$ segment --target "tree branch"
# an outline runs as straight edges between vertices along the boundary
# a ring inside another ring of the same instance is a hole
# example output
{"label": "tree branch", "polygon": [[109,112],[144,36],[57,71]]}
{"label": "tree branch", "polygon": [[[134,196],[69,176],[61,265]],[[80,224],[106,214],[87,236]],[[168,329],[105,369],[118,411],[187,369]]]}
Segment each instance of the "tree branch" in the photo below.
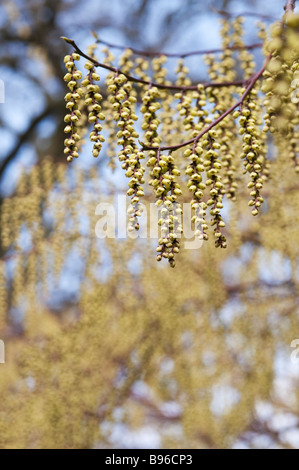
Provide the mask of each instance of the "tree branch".
{"label": "tree branch", "polygon": [[[97,43],[102,44],[110,48],[122,50],[130,49],[133,53],[140,56],[149,57],[156,57],[163,56],[175,58],[184,58],[196,55],[214,54],[224,52],[224,48],[191,51],[183,53],[170,53],[154,51],[144,51],[133,48],[129,46],[122,46],[110,43],[99,38],[96,33],[92,32],[95,38]],[[237,45],[227,46],[225,50],[251,50],[257,48],[262,47],[262,43],[261,42],[248,45]]]}
{"label": "tree branch", "polygon": [[286,5],[285,4],[284,8],[286,12],[290,12],[294,11],[296,0],[287,0]]}
{"label": "tree branch", "polygon": [[54,111],[55,105],[51,104],[38,115],[33,119],[27,129],[21,134],[20,134],[17,142],[13,148],[9,153],[0,163],[0,180],[2,176],[8,165],[15,156],[23,144],[30,136],[40,122],[42,120]]}
{"label": "tree branch", "polygon": [[251,12],[245,11],[237,14],[235,13],[231,13],[223,10],[219,10],[213,7],[211,9],[220,15],[232,18],[245,17],[254,17],[259,18],[262,20],[277,21],[278,19],[273,16],[265,14],[261,14],[256,12]]}
{"label": "tree branch", "polygon": [[[187,86],[169,85],[161,84],[154,82],[140,79],[123,72],[118,68],[113,67],[99,62],[90,56],[89,56],[82,51],[73,40],[65,37],[60,37],[68,43],[73,46],[74,49],[80,56],[85,58],[91,62],[97,67],[100,67],[116,73],[120,73],[126,76],[127,80],[132,82],[137,83],[154,86],[160,89],[177,90],[182,91],[193,90],[197,90],[197,85]],[[240,81],[224,82],[211,82],[201,83],[205,87],[203,88],[214,87],[244,86],[244,80],[238,80]]]}

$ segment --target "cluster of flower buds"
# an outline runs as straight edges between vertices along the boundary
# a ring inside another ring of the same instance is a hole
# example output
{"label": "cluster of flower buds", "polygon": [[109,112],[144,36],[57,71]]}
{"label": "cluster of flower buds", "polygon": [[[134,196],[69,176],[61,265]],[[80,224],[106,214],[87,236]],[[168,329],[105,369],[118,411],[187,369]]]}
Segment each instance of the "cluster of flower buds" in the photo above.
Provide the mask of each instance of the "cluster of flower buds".
{"label": "cluster of flower buds", "polygon": [[[127,210],[130,216],[128,230],[130,231],[139,229],[138,217],[141,216],[142,211],[142,207],[140,204],[140,197],[144,196],[143,188],[142,186],[145,181],[143,176],[144,172],[144,169],[139,161],[145,158],[143,152],[139,151],[135,145],[134,147],[133,153],[131,153],[129,158],[122,162],[122,166],[126,171],[125,175],[130,179],[129,184],[129,188],[126,195],[131,196],[131,207]],[[121,162],[123,157],[120,157]]]}
{"label": "cluster of flower buds", "polygon": [[298,68],[299,57],[298,46],[299,22],[299,15],[288,11],[285,19],[285,23],[283,27],[280,23],[275,23],[271,29],[271,40],[267,43],[265,53],[272,52],[272,56],[263,75],[263,81],[262,90],[266,95],[265,105],[267,110],[265,118],[265,132],[278,133],[281,137],[293,132],[296,123],[292,122],[295,114],[298,116],[298,103],[296,99],[294,101],[294,87],[298,89],[298,71],[296,75]]}
{"label": "cluster of flower buds", "polygon": [[251,78],[254,73],[256,65],[255,61],[254,56],[250,51],[246,49],[244,42],[244,35],[243,24],[244,20],[241,16],[234,19],[232,24],[233,32],[234,30],[232,37],[234,45],[241,48],[239,52],[238,57],[240,63],[240,67],[243,71],[243,75],[245,80]]}
{"label": "cluster of flower buds", "polygon": [[[173,117],[175,110],[173,104],[173,95],[169,93],[167,89],[159,89],[159,97],[161,101],[161,110],[160,114],[161,118],[161,123],[163,123],[160,129],[160,133],[161,139],[167,144],[171,145],[173,141],[174,123]],[[152,73],[152,79],[155,83],[160,84],[167,85],[171,85],[171,81],[167,80],[167,69],[164,65],[168,58],[164,55],[153,58],[151,63]],[[147,80],[152,81],[148,77]]]}
{"label": "cluster of flower buds", "polygon": [[[227,108],[229,98],[226,93],[217,87],[209,86],[205,90],[206,94],[206,98],[209,103],[213,103],[209,115],[205,119],[205,124],[210,124],[213,120],[218,118]],[[214,82],[224,79],[219,75],[219,64],[213,55],[207,55],[204,59],[206,64],[208,68],[208,73],[211,81]],[[227,67],[223,67],[222,73],[225,73]]]}
{"label": "cluster of flower buds", "polygon": [[142,57],[138,57],[135,59],[134,76],[146,81],[150,81],[151,79],[147,72],[149,72],[148,71],[150,67],[149,61],[146,58]]}
{"label": "cluster of flower buds", "polygon": [[287,66],[279,55],[275,55],[271,59],[266,70],[263,75],[264,79],[262,87],[262,91],[267,94],[264,102],[267,112],[264,117],[265,123],[264,131],[274,133],[278,132],[283,134],[287,129],[288,121],[291,116],[292,106],[288,106],[289,96],[291,81],[291,73]]}
{"label": "cluster of flower buds", "polygon": [[[157,57],[152,60],[153,78],[154,81],[159,84],[163,84],[168,85],[172,83],[166,79],[168,73],[167,68],[163,67],[163,63],[164,65],[168,58],[164,55],[160,55],[162,56]],[[164,92],[165,96],[167,93]]]}
{"label": "cluster of flower buds", "polygon": [[154,187],[157,200],[156,204],[160,210],[160,218],[158,223],[161,228],[161,236],[157,250],[157,260],[159,261],[163,258],[168,259],[171,267],[175,267],[175,254],[179,252],[179,239],[183,230],[181,222],[182,212],[181,206],[177,201],[177,197],[182,194],[179,185],[176,181],[176,177],[180,175],[180,172],[176,166],[172,155],[161,155],[159,149],[157,152],[151,151],[151,157],[148,163],[152,167],[150,184]]}
{"label": "cluster of flower buds", "polygon": [[179,99],[179,103],[177,105],[177,109],[182,117],[182,122],[184,126],[185,131],[190,132],[190,137],[195,138],[204,127],[205,119],[208,115],[208,111],[203,109],[206,105],[206,96],[203,84],[200,84],[196,87],[199,89],[188,94],[185,92],[176,93],[175,98]]}
{"label": "cluster of flower buds", "polygon": [[194,211],[192,221],[195,225],[195,235],[200,239],[208,240],[208,236],[207,232],[208,226],[205,219],[207,206],[204,202],[200,202],[203,196],[203,191],[207,188],[203,181],[202,174],[205,168],[203,164],[204,160],[202,156],[204,152],[201,146],[198,143],[192,150],[188,148],[184,152],[184,156],[188,158],[190,163],[187,167],[185,172],[188,177],[188,181],[187,185],[189,189],[193,194],[193,198],[191,201],[191,206]]}
{"label": "cluster of flower buds", "polygon": [[185,66],[184,62],[183,58],[179,59],[178,64],[176,70],[177,77],[176,84],[179,86],[187,86],[191,85],[191,80],[188,76],[189,71],[188,67]]}
{"label": "cluster of flower buds", "polygon": [[233,201],[237,200],[236,199],[236,192],[238,185],[236,178],[236,171],[237,169],[235,161],[239,156],[240,150],[240,146],[239,141],[234,140],[234,136],[237,131],[236,126],[234,121],[231,123],[227,122],[225,126],[218,126],[223,131],[220,142],[221,144],[220,150],[222,158],[221,157],[221,162],[223,173],[223,180],[222,180],[224,187],[223,193],[225,194],[227,198]]}
{"label": "cluster of flower buds", "polygon": [[64,61],[67,72],[64,77],[65,80],[70,91],[65,95],[66,107],[68,112],[63,120],[67,123],[63,131],[67,134],[71,134],[65,140],[65,148],[64,152],[67,156],[67,161],[71,161],[79,156],[78,151],[78,144],[80,137],[77,131],[77,123],[82,115],[78,107],[78,103],[81,99],[83,95],[83,90],[79,87],[78,82],[82,77],[82,73],[76,68],[75,61],[80,59],[80,55],[74,52],[73,54],[65,56]]}
{"label": "cluster of flower buds", "polygon": [[139,161],[144,159],[144,153],[137,149],[136,140],[139,136],[133,127],[134,123],[137,119],[135,112],[135,108],[136,98],[132,92],[132,85],[124,74],[116,74],[109,79],[108,86],[108,90],[111,95],[110,102],[114,111],[114,119],[117,123],[119,130],[117,134],[118,143],[122,148],[118,154],[120,162],[122,162],[122,168],[126,171],[125,175],[130,178],[129,187],[127,193],[131,198],[131,206],[129,209],[129,229],[130,231],[139,229],[138,217],[141,215],[142,209],[139,203],[140,199],[144,194],[142,186],[144,183],[143,173],[144,175],[144,169]]}
{"label": "cluster of flower buds", "polygon": [[89,112],[88,117],[88,122],[93,125],[93,130],[91,131],[89,136],[91,141],[93,144],[93,149],[92,153],[93,157],[97,158],[102,147],[102,144],[105,140],[103,136],[99,133],[102,131],[102,126],[100,122],[106,118],[102,112],[102,108],[100,104],[103,98],[100,93],[100,89],[98,85],[94,83],[100,80],[100,76],[96,73],[95,68],[93,62],[87,61],[84,67],[89,71],[81,84],[84,87],[86,87],[85,104]]}
{"label": "cluster of flower buds", "polygon": [[244,159],[244,172],[250,175],[251,180],[248,184],[248,188],[252,191],[250,193],[251,199],[248,204],[252,209],[252,214],[257,216],[259,208],[264,201],[260,193],[263,186],[263,179],[264,157],[261,152],[261,147],[260,132],[256,121],[256,117],[254,111],[256,106],[255,99],[258,93],[258,91],[255,87],[243,103],[239,120],[240,125],[239,134],[242,135],[242,142],[243,140],[241,158]]}
{"label": "cluster of flower buds", "polygon": [[238,25],[234,25],[235,21],[232,22],[232,26],[227,19],[222,19],[222,26],[220,32],[222,39],[222,47],[223,51],[220,56],[220,62],[218,65],[218,69],[214,71],[218,74],[218,80],[221,76],[221,78],[227,81],[233,81],[236,76],[236,60],[234,59],[233,52],[229,46],[234,46],[238,45],[241,40],[241,36],[236,29]]}
{"label": "cluster of flower buds", "polygon": [[[236,200],[236,189],[238,185],[236,179],[236,171],[235,156],[240,153],[240,147],[238,139],[233,139],[237,132],[236,124],[234,119],[227,119],[221,121],[217,127],[217,142],[220,146],[219,160],[221,159],[223,187],[221,193],[226,195],[230,200]],[[220,65],[211,54],[205,57],[205,62],[208,67],[209,77],[214,81],[224,80],[229,82],[235,80],[236,70],[236,61],[232,53],[228,46],[242,46],[242,41],[240,35],[242,32],[241,24],[237,21],[233,22],[231,32],[230,23],[224,19],[221,31],[223,51],[220,57]],[[231,106],[231,96],[227,89],[207,87],[205,91],[208,99],[212,105],[210,114],[205,119],[206,124],[210,123],[218,118]]]}
{"label": "cluster of flower buds", "polygon": [[149,87],[142,99],[141,113],[143,113],[144,120],[141,127],[144,132],[144,140],[147,145],[152,145],[158,147],[161,141],[161,139],[158,135],[157,131],[160,121],[157,116],[156,113],[161,106],[157,99],[160,98],[160,93],[157,87]]}
{"label": "cluster of flower buds", "polygon": [[218,152],[221,147],[217,140],[218,134],[217,130],[213,129],[208,132],[206,139],[201,142],[201,147],[205,150],[204,155],[204,160],[203,164],[205,168],[207,178],[205,182],[206,186],[210,187],[209,194],[210,198],[207,200],[207,204],[210,208],[211,224],[214,228],[215,243],[216,247],[227,248],[226,239],[221,230],[226,226],[221,216],[220,212],[223,207],[222,201],[223,197],[223,184],[221,180],[220,171],[222,167],[219,157]]}
{"label": "cluster of flower buds", "polygon": [[172,204],[170,201],[166,200],[162,207],[160,211],[161,216],[158,222],[161,228],[161,238],[159,238],[158,247],[156,248],[157,254],[157,261],[161,261],[163,258],[167,259],[171,267],[175,267],[175,256],[179,251],[180,247],[179,240],[182,231],[183,231],[181,223],[182,213],[182,207],[178,204]]}
{"label": "cluster of flower buds", "polygon": [[132,70],[134,66],[134,61],[132,57],[133,55],[133,53],[131,49],[126,49],[122,55],[121,56],[118,63],[119,69],[121,69],[123,74],[124,73],[127,74],[131,73]]}
{"label": "cluster of flower buds", "polygon": [[[153,169],[150,174],[151,178],[149,183],[155,190],[157,201],[157,206],[161,208],[161,216],[158,222],[161,228],[161,236],[157,250],[157,260],[159,261],[163,258],[168,259],[171,267],[175,267],[175,254],[179,252],[179,238],[182,232],[181,219],[182,208],[176,201],[181,192],[179,185],[174,179],[181,174],[174,163],[174,159],[172,155],[160,155],[160,151],[156,152],[150,151],[147,165]],[[160,96],[159,90],[155,87],[148,90],[143,100],[143,106],[141,110],[144,114],[144,122],[142,127],[145,132],[145,138],[152,146],[158,146],[161,140],[157,132],[157,128],[160,122],[156,115],[156,111],[160,108],[160,104],[154,100]]]}
{"label": "cluster of flower buds", "polygon": [[178,135],[176,131],[177,121],[175,118],[176,111],[174,105],[173,107],[173,102],[174,98],[172,94],[166,94],[162,101],[162,108],[160,114],[161,125],[159,131],[161,139],[166,145],[173,145],[174,142]]}
{"label": "cluster of flower buds", "polygon": [[[107,134],[106,143],[107,141],[107,157],[109,158],[108,165],[114,172],[117,166],[116,161],[117,152],[116,148],[117,146],[115,137],[117,133],[117,123],[114,121],[113,116],[114,112],[108,96],[102,101],[102,107],[104,115],[105,115],[104,128]],[[115,59],[109,48],[105,47],[101,51],[105,54],[102,60],[103,64],[110,66],[113,66],[114,60]],[[108,88],[108,84],[113,76],[114,76],[114,72],[109,72],[106,77],[105,83]]]}

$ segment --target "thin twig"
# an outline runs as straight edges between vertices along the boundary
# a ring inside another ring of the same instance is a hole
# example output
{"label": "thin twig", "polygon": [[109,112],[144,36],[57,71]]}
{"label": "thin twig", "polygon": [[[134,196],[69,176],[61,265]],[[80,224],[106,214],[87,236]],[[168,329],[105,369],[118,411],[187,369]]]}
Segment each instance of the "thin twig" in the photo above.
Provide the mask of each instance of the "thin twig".
{"label": "thin twig", "polygon": [[290,12],[294,11],[296,0],[287,0],[286,5],[285,4],[284,8],[286,12]]}
{"label": "thin twig", "polygon": [[[171,85],[161,84],[137,78],[126,73],[122,72],[122,70],[99,62],[92,57],[84,53],[77,45],[73,40],[68,38],[62,37],[66,42],[73,46],[74,50],[81,56],[93,63],[96,67],[100,67],[116,73],[120,73],[126,76],[127,80],[136,83],[155,86],[156,88],[163,89],[184,91],[191,90],[197,90],[197,85],[185,86]],[[240,81],[222,82],[208,82],[202,83],[203,88],[214,87],[244,86],[244,80],[238,80]]]}
{"label": "thin twig", "polygon": [[5,158],[1,161],[0,170],[0,180],[4,172],[11,161],[15,156],[22,146],[35,130],[37,126],[40,122],[51,114],[55,109],[55,103],[51,104],[32,120],[28,127],[23,133],[18,136],[18,139],[15,145]]}
{"label": "thin twig", "polygon": [[212,10],[219,14],[223,16],[235,18],[242,17],[254,17],[259,18],[263,20],[276,21],[279,19],[270,15],[254,12],[251,12],[247,11],[236,14],[237,13],[231,13],[223,10],[219,10],[213,7],[212,6]]}
{"label": "thin twig", "polygon": [[121,50],[125,50],[129,49],[135,54],[140,56],[149,57],[156,57],[165,56],[171,58],[184,58],[197,55],[214,54],[223,52],[226,50],[250,50],[262,47],[263,44],[261,42],[248,45],[237,45],[227,46],[224,51],[224,48],[213,49],[199,50],[191,51],[183,53],[173,53],[153,51],[148,51],[140,50],[133,48],[129,46],[122,46],[110,43],[101,39],[93,32],[96,39],[96,43],[102,44],[108,47]]}

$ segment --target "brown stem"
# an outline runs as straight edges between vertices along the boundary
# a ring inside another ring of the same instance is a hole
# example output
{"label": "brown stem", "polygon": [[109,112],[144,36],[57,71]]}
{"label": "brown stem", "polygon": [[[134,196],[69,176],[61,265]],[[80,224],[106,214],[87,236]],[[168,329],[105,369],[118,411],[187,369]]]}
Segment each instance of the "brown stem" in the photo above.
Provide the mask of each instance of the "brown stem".
{"label": "brown stem", "polygon": [[53,113],[56,108],[57,103],[50,103],[47,108],[42,111],[39,115],[34,118],[27,128],[22,134],[18,136],[18,140],[14,147],[5,158],[1,161],[0,170],[0,180],[4,172],[9,164],[13,159],[23,144],[31,135],[35,130],[39,123],[44,119]]}
{"label": "brown stem", "polygon": [[[174,146],[160,147],[160,151],[164,151],[169,150],[174,151],[185,146],[192,144],[196,142],[204,135],[220,122],[227,116],[237,107],[243,102],[246,97],[250,92],[256,82],[260,77],[264,71],[272,55],[272,51],[267,58],[262,68],[255,74],[254,74],[252,78],[247,81],[247,87],[245,91],[239,100],[218,118],[213,122],[198,135],[194,138],[190,140]],[[147,147],[143,145],[143,150],[156,150],[156,147]]]}
{"label": "brown stem", "polygon": [[[118,72],[126,76],[127,80],[136,83],[155,86],[155,87],[160,89],[179,90],[184,90],[182,91],[191,90],[197,90],[197,85],[189,86],[168,85],[156,83],[151,81],[140,79],[123,72],[119,69],[99,62],[94,59],[83,52],[72,39],[62,37],[67,43],[71,44],[77,53],[91,62],[97,67],[100,67],[116,73]],[[202,83],[204,88],[213,87],[218,87],[241,86],[245,84],[243,80],[238,81],[226,82],[210,82]]]}
{"label": "brown stem", "polygon": [[[170,53],[154,51],[145,51],[136,49],[129,46],[122,46],[110,43],[101,39],[94,33],[93,33],[97,40],[96,41],[97,43],[102,44],[110,48],[122,50],[130,49],[133,53],[140,56],[149,57],[156,57],[163,56],[176,58],[184,58],[196,55],[214,54],[224,52],[224,48],[191,51],[184,53]],[[225,50],[244,50],[242,49],[250,50],[261,47],[264,44],[260,43],[256,43],[248,45],[237,45],[227,46]]]}
{"label": "brown stem", "polygon": [[246,17],[254,17],[262,19],[260,20],[278,21],[276,20],[278,19],[273,16],[265,14],[261,14],[256,12],[251,12],[245,11],[237,14],[235,13],[231,13],[223,10],[219,10],[215,8],[212,7],[212,10],[221,15],[224,16],[231,18]]}
{"label": "brown stem", "polygon": [[290,12],[294,11],[296,0],[287,0],[286,4],[285,4],[284,8],[286,12]]}

